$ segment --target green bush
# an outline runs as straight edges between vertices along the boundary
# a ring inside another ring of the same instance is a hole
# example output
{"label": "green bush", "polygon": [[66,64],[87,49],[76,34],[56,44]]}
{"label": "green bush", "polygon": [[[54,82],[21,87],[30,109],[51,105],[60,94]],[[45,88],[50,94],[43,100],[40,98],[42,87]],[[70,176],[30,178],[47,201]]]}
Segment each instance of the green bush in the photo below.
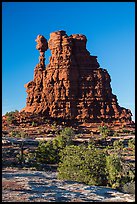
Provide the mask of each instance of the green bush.
{"label": "green bush", "polygon": [[115,140],[113,143],[113,147],[115,151],[120,152],[122,151],[124,147],[123,140]]}
{"label": "green bush", "polygon": [[119,137],[121,135],[117,132],[119,131],[115,131],[113,135],[115,137]]}
{"label": "green bush", "polygon": [[62,131],[61,131],[59,135],[60,135],[60,139],[61,137],[62,139],[65,143],[65,146],[73,143],[72,142],[72,141],[75,135],[73,129],[69,127],[64,128]]}
{"label": "green bush", "polygon": [[130,138],[132,139],[129,139],[128,143],[128,147],[134,150],[135,150],[135,138]]}
{"label": "green bush", "polygon": [[135,135],[135,130],[132,130],[130,133],[134,135]]}
{"label": "green bush", "polygon": [[112,146],[113,150],[117,155],[122,156],[122,154],[123,154],[125,149],[124,146],[124,141],[122,140],[118,140],[120,139],[114,141]]}
{"label": "green bush", "polygon": [[11,131],[10,134],[12,137],[15,137],[19,135],[19,131]]}
{"label": "green bush", "polygon": [[135,154],[135,138],[131,138],[128,142],[128,147],[131,148],[133,157]]}
{"label": "green bush", "polygon": [[58,168],[58,178],[60,179],[71,180],[81,182],[83,182],[90,185],[105,185],[106,183],[106,174],[105,170],[106,162],[106,158],[104,153],[103,150],[97,149],[92,146],[92,148],[85,147],[84,145],[77,146],[73,145],[69,145],[71,146],[67,146],[61,151],[60,155],[61,157],[60,161]]}
{"label": "green bush", "polygon": [[96,143],[94,139],[92,138],[90,138],[88,142],[88,148],[91,148],[95,147]]}
{"label": "green bush", "polygon": [[7,118],[7,123],[9,124],[13,124],[15,119],[16,118],[12,115],[9,115]]}
{"label": "green bush", "polygon": [[15,117],[16,113],[20,112],[17,110],[14,111],[11,111],[6,113],[5,116],[7,116],[7,123],[9,124],[13,124],[14,123],[16,118]]}
{"label": "green bush", "polygon": [[120,183],[122,175],[121,173],[122,171],[122,166],[120,160],[120,156],[119,158],[117,154],[111,154],[113,155],[108,155],[106,158],[106,167],[107,177],[108,183],[111,187],[116,188],[120,186]]}
{"label": "green bush", "polygon": [[58,162],[58,149],[56,144],[56,148],[53,144],[53,141],[48,141],[46,142],[41,142],[38,147],[36,151],[36,159],[38,163],[52,163],[50,164]]}
{"label": "green bush", "polygon": [[40,142],[40,143],[36,151],[36,154],[37,162],[42,163],[49,163],[53,164],[54,163],[58,163],[60,158],[59,153],[66,145],[69,145],[73,143],[72,139],[74,136],[74,131],[70,128],[66,128],[62,130],[59,135],[58,135],[52,140],[45,142]]}
{"label": "green bush", "polygon": [[122,133],[130,133],[130,130],[126,129],[121,130],[124,132]]}
{"label": "green bush", "polygon": [[54,132],[57,128],[57,123],[55,122],[54,121],[51,127],[51,128]]}
{"label": "green bush", "polygon": [[135,168],[133,164],[129,163],[125,163],[124,159],[123,161],[122,158],[122,157],[116,153],[115,154],[109,155],[106,158],[106,169],[108,185],[113,188],[118,188],[120,191],[126,183],[134,182],[135,180]]}
{"label": "green bush", "polygon": [[37,125],[38,124],[34,121],[32,121],[32,125],[31,123],[32,127],[36,127]]}
{"label": "green bush", "polygon": [[20,111],[16,110],[14,111],[6,112],[5,116],[12,116],[19,112]]}
{"label": "green bush", "polygon": [[98,128],[100,133],[102,137],[102,139],[106,139],[106,138],[109,134],[110,131],[108,127],[104,125],[105,126],[99,126]]}
{"label": "green bush", "polygon": [[23,138],[21,139],[26,138],[27,138],[28,134],[26,132],[22,131],[13,131],[12,134],[12,136],[14,136],[18,138]]}
{"label": "green bush", "polygon": [[96,148],[94,143],[92,140],[88,145],[87,147],[84,145],[75,146],[75,145],[66,146],[59,154],[60,154],[60,161],[58,167],[58,178],[60,179],[67,180],[71,180],[81,182],[83,182],[90,185],[108,185],[113,188],[118,188],[120,191],[120,188],[128,182],[131,182],[135,180],[135,176],[134,167],[133,169],[131,165],[125,165],[125,163],[122,159],[121,155],[117,153],[112,154],[108,155],[106,150],[104,149]]}

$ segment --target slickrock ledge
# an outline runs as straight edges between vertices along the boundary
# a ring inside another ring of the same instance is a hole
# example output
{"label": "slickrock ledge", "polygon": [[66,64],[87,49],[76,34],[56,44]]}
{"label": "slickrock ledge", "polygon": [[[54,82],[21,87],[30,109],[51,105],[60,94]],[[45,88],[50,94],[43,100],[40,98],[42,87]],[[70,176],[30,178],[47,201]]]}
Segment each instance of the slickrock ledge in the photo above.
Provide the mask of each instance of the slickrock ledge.
{"label": "slickrock ledge", "polygon": [[[65,31],[61,31],[50,33],[50,38],[47,43],[47,40],[43,36],[39,35],[36,40],[38,44],[36,48],[40,51],[40,55],[39,62],[36,66],[34,73],[34,79],[25,85],[26,91],[27,92],[26,107],[22,111],[28,112],[34,114],[43,114],[48,118],[52,118],[66,120],[73,120],[91,122],[111,122],[116,124],[123,123],[127,123],[129,124],[133,122],[131,118],[132,114],[130,110],[119,106],[117,98],[112,92],[110,75],[106,69],[101,68],[97,60],[97,56],[90,55],[89,51],[86,49],[86,45],[87,39],[85,35],[79,34],[75,34],[68,36]],[[51,51],[50,63],[45,67],[45,63],[44,52],[49,48]]]}
{"label": "slickrock ledge", "polygon": [[5,202],[19,202],[135,202],[135,195],[120,192],[116,190],[110,188],[97,186],[92,186],[86,185],[82,183],[70,181],[66,181],[58,180],[56,172],[48,171],[47,172],[41,171],[24,170],[12,169],[8,168],[3,170],[2,181],[3,190],[2,191],[2,201]]}

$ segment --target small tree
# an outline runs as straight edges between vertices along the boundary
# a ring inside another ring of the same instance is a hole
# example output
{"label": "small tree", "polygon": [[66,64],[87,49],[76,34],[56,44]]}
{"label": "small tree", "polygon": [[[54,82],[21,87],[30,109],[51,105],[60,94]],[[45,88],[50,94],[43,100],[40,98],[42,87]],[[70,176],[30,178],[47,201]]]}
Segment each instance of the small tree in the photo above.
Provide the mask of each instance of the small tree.
{"label": "small tree", "polygon": [[107,126],[99,126],[98,128],[102,137],[102,139],[106,139],[107,135],[108,137],[109,130]]}
{"label": "small tree", "polygon": [[117,132],[119,131],[115,131],[113,135],[115,137],[119,137],[121,135]]}
{"label": "small tree", "polygon": [[7,123],[9,124],[13,124],[15,121],[16,117],[14,116],[20,111],[16,110],[15,111],[11,111],[6,113],[5,116],[7,116]]}
{"label": "small tree", "polygon": [[59,158],[58,154],[59,152],[58,143],[56,143],[56,146],[55,143],[56,142],[58,142],[54,140],[54,143],[53,141],[41,142],[38,147],[36,151],[36,159],[38,163],[46,163],[44,164],[48,163],[52,164],[54,163],[58,163]]}
{"label": "small tree", "polygon": [[71,144],[72,144],[72,139],[73,139],[75,135],[73,129],[69,127],[64,128],[62,131],[61,131],[59,135],[60,135],[60,137],[64,140],[65,144],[65,146]]}
{"label": "small tree", "polygon": [[113,146],[115,153],[116,153],[120,155],[122,154],[124,147],[123,141],[121,140],[116,140],[113,142]]}
{"label": "small tree", "polygon": [[96,144],[94,139],[92,138],[90,138],[88,142],[88,148],[92,149],[93,148],[94,148]]}
{"label": "small tree", "polygon": [[13,124],[14,118],[15,120],[14,116],[8,116],[7,119],[7,123],[10,124],[8,125]]}
{"label": "small tree", "polygon": [[36,155],[37,161],[40,163],[49,163],[53,164],[54,163],[58,163],[60,159],[60,154],[59,156],[60,151],[66,147],[68,145],[73,144],[72,138],[74,137],[74,131],[70,128],[64,128],[54,139],[46,142],[40,142],[40,143],[36,151]]}
{"label": "small tree", "polygon": [[111,187],[115,188],[120,186],[120,181],[122,177],[122,166],[120,160],[120,156],[119,158],[117,154],[113,154],[106,157],[106,167],[107,177],[108,183]]}
{"label": "small tree", "polygon": [[125,187],[127,183],[130,183],[135,182],[135,170],[134,165],[129,163],[125,163],[125,161],[123,161],[120,155],[116,153],[111,155],[110,155],[106,157],[106,168],[108,183],[112,188],[116,188],[120,190],[123,189],[124,185]]}
{"label": "small tree", "polygon": [[135,138],[130,138],[132,139],[129,139],[128,143],[128,147],[131,148],[133,155],[135,155]]}
{"label": "small tree", "polygon": [[129,139],[128,143],[128,147],[135,149],[135,138],[130,138],[132,139]]}
{"label": "small tree", "polygon": [[73,180],[74,181],[83,182],[90,185],[105,185],[106,181],[105,168],[106,163],[104,151],[93,147],[90,150],[90,148],[83,145],[78,146],[74,145],[69,145],[71,146],[66,146],[60,153],[61,158],[60,161],[58,168],[58,178],[61,179]]}

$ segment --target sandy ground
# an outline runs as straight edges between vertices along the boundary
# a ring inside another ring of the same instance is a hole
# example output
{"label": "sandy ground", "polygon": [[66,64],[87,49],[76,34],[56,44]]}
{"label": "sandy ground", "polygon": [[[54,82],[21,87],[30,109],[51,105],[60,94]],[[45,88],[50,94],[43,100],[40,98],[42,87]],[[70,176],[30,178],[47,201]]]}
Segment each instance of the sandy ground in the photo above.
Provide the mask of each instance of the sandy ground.
{"label": "sandy ground", "polygon": [[5,202],[135,202],[135,197],[134,195],[122,193],[110,188],[108,188],[97,186],[91,186],[76,182],[57,180],[57,172],[49,171],[44,172],[44,171],[21,170],[16,168],[4,168],[2,175],[2,201]]}

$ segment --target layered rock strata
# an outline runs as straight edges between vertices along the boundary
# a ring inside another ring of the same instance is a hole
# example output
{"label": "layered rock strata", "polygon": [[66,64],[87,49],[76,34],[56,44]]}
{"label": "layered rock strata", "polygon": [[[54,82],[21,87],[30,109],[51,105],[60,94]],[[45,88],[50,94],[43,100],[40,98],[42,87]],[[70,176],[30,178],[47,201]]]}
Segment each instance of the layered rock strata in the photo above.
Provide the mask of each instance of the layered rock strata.
{"label": "layered rock strata", "polygon": [[[130,110],[119,106],[116,95],[113,94],[110,82],[111,82],[111,78],[106,69],[101,68],[97,60],[97,56],[92,56],[86,48],[87,39],[85,35],[75,34],[68,36],[65,31],[58,31],[50,34],[50,38],[47,44],[46,40],[43,36],[39,39],[45,39],[44,42],[40,40],[40,47],[39,44],[39,40],[37,40],[38,44],[37,47],[40,52],[40,61],[37,65],[34,71],[34,79],[30,82],[25,85],[28,96],[27,99],[26,106],[22,111],[43,114],[47,117],[66,119],[76,119],[79,121],[85,121],[95,122],[104,121],[111,122],[115,121],[122,122],[131,122],[131,117],[132,115]],[[51,52],[50,62],[45,68],[45,63],[44,52],[49,48]]]}

